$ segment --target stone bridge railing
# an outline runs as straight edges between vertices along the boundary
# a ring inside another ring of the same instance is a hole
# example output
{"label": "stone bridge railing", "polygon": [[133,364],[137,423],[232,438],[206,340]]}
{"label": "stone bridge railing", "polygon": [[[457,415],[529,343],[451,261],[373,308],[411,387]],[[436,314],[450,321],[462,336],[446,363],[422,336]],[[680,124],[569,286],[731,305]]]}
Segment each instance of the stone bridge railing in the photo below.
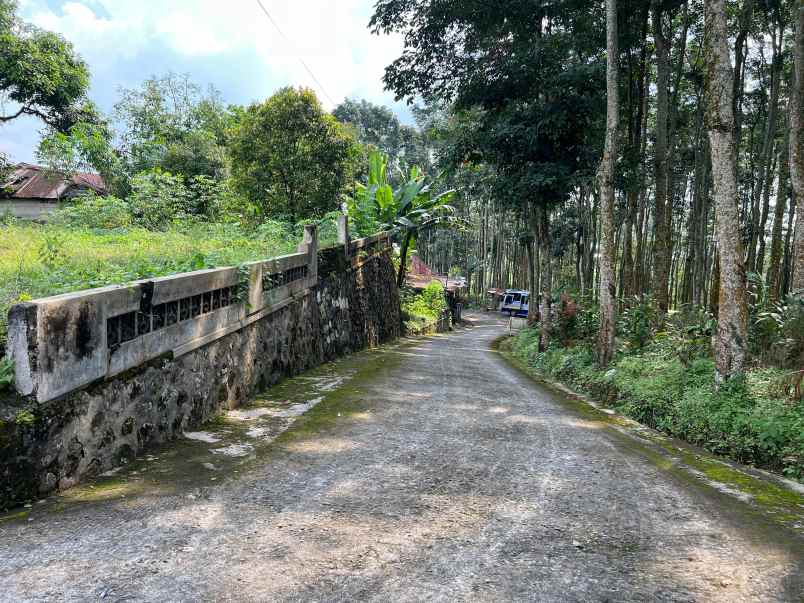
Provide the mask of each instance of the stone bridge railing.
{"label": "stone bridge railing", "polygon": [[[162,356],[178,357],[245,327],[280,309],[317,284],[319,253],[316,227],[308,226],[296,253],[249,263],[240,268],[230,267],[190,272],[46,298],[16,305],[9,312],[8,348],[15,370],[15,384],[20,395],[33,397],[39,402],[49,401],[92,383],[110,378]],[[384,251],[391,245],[387,232],[357,241],[349,241],[347,224],[344,217],[339,224],[340,248],[345,263],[354,266],[366,255]]]}

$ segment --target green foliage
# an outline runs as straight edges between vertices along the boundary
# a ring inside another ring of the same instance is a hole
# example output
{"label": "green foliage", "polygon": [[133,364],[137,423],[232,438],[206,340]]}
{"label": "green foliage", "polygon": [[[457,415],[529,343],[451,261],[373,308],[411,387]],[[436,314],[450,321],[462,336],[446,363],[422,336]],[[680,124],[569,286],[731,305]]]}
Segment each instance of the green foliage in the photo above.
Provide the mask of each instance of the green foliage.
{"label": "green foliage", "polygon": [[443,286],[437,281],[433,281],[426,286],[418,297],[420,297],[425,307],[429,309],[432,316],[440,316],[447,307]]}
{"label": "green foliage", "polygon": [[[358,141],[364,145],[371,146],[387,155],[392,166],[408,166],[417,165],[422,166],[427,170],[430,166],[430,159],[427,142],[424,136],[413,127],[402,125],[394,113],[386,107],[373,104],[365,100],[358,101],[347,98],[333,110],[332,114],[339,121],[354,128]],[[390,175],[392,184],[398,184],[395,170]]]}
{"label": "green foliage", "polygon": [[685,366],[689,365],[697,359],[711,357],[711,345],[712,335],[718,321],[708,312],[691,306],[682,306],[679,310],[668,313],[664,332],[656,334],[656,342],[665,345],[670,352],[676,354],[679,359]]}
{"label": "green foliage", "polygon": [[72,45],[57,34],[39,29],[20,20],[16,13],[18,7],[16,0],[0,0],[0,94],[20,107],[14,113],[2,117],[1,123],[23,115],[37,116],[56,130],[66,131],[77,121],[83,110],[82,104],[89,86],[89,72],[85,63],[75,52]]}
{"label": "green foliage", "polygon": [[131,192],[127,200],[136,224],[151,230],[166,230],[175,220],[183,218],[190,214],[190,198],[182,176],[172,174],[157,169],[137,174],[131,181]]}
{"label": "green foliage", "polygon": [[57,210],[51,219],[51,223],[66,226],[93,229],[110,229],[127,228],[133,224],[133,216],[130,206],[124,201],[113,196],[102,197],[90,194],[80,196]]}
{"label": "green foliage", "polygon": [[804,364],[804,296],[791,295],[784,300],[774,303],[769,303],[766,308],[759,311],[751,325],[750,339],[755,353],[764,359],[783,367],[797,368]]}
{"label": "green foliage", "polygon": [[393,203],[393,191],[387,177],[387,158],[383,153],[371,150],[368,156],[368,174],[366,184],[356,182],[353,196],[345,196],[348,215],[350,220],[350,227],[357,236],[369,236],[380,230],[380,216],[384,208],[390,207]]}
{"label": "green foliage", "polygon": [[16,413],[15,418],[15,424],[22,426],[31,426],[35,424],[36,418],[33,413],[27,410],[21,410]]}
{"label": "green foliage", "polygon": [[644,296],[636,296],[627,302],[629,302],[625,309],[620,316],[620,323],[617,330],[623,337],[628,347],[632,350],[639,350],[645,347],[652,339],[658,315],[651,298]]}
{"label": "green foliage", "polygon": [[14,366],[10,359],[4,358],[0,358],[0,391],[12,388],[14,380]]}
{"label": "green foliage", "polygon": [[402,183],[396,190],[392,189],[387,177],[388,160],[386,155],[374,149],[369,154],[369,176],[366,184],[356,183],[354,196],[346,196],[347,210],[352,223],[357,225],[358,234],[366,235],[379,229],[391,231],[401,241],[400,267],[398,283],[402,285],[410,245],[421,232],[435,228],[463,228],[467,222],[456,215],[455,209],[450,203],[457,191],[450,189],[437,194],[433,191],[443,174],[431,182],[415,165],[400,179]]}
{"label": "green foliage", "polygon": [[418,98],[453,106],[449,125],[450,139],[442,154],[451,166],[485,162],[496,169],[495,187],[498,200],[526,213],[530,206],[550,206],[563,202],[580,182],[590,180],[598,163],[603,134],[605,61],[603,55],[605,27],[601,5],[577,0],[534,3],[529,0],[506,0],[487,7],[460,0],[447,0],[437,3],[408,0],[379,0],[370,24],[378,32],[403,34],[405,47],[400,57],[386,68],[384,82],[400,98]]}
{"label": "green foliage", "polygon": [[320,217],[327,212],[335,210],[341,195],[352,180],[360,150],[352,134],[332,116],[325,113],[313,92],[307,89],[282,88],[262,104],[252,104],[246,109],[232,134],[229,150],[232,161],[232,171],[236,188],[268,217],[286,219],[295,222],[302,218]]}
{"label": "green foliage", "polygon": [[119,150],[127,177],[156,168],[182,175],[189,180],[197,176],[205,176],[218,180],[225,178],[229,172],[228,161],[224,148],[227,132],[236,125],[238,112],[236,108],[223,106],[218,90],[211,88],[205,92],[187,77],[169,73],[163,77],[147,79],[138,89],[123,89],[114,110],[115,117],[121,128]]}
{"label": "green foliage", "polygon": [[66,132],[51,129],[43,135],[36,151],[38,161],[56,174],[69,175],[81,171],[97,171],[108,185],[118,189],[123,176],[121,162],[112,145],[112,133],[109,125],[98,116],[93,122],[82,121],[75,124]]}
{"label": "green foliage", "polygon": [[403,289],[401,307],[407,323],[419,326],[432,323],[440,318],[447,307],[443,286],[438,281],[433,281],[424,288],[419,294],[415,294],[409,289]]}
{"label": "green foliage", "polygon": [[776,369],[751,369],[744,380],[731,382],[717,389],[712,381],[713,361],[707,357],[691,356],[684,362],[665,340],[618,356],[607,371],[597,369],[593,347],[585,343],[566,348],[552,347],[544,352],[538,352],[538,329],[526,329],[515,337],[512,346],[514,354],[542,373],[587,393],[638,421],[712,451],[748,463],[778,471],[794,478],[804,479],[804,408],[799,404],[792,404],[776,386],[785,373]]}

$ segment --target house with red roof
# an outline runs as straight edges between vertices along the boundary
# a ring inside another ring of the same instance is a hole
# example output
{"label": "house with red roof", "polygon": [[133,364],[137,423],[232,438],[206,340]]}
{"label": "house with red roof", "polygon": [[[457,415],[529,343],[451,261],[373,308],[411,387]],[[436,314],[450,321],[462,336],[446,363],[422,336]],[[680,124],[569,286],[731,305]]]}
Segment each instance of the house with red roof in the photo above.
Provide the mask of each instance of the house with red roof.
{"label": "house with red roof", "polygon": [[16,166],[0,187],[0,214],[8,211],[17,218],[39,220],[44,219],[57,208],[59,203],[91,190],[100,195],[108,194],[108,189],[102,178],[98,174],[88,173],[77,173],[70,175],[59,174],[37,165],[22,163]]}

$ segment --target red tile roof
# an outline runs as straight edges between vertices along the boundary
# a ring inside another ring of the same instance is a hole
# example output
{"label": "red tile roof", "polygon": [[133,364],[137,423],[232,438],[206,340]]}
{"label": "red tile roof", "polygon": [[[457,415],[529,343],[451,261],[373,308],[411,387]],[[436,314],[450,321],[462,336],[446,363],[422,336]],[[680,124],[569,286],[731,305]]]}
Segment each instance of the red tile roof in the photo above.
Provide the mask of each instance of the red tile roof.
{"label": "red tile roof", "polygon": [[108,190],[100,175],[89,173],[77,173],[69,178],[64,178],[49,172],[40,166],[22,163],[16,166],[5,183],[0,188],[0,195],[5,191],[5,196],[18,199],[33,199],[57,202],[73,187],[82,187],[91,189],[100,194],[106,194]]}
{"label": "red tile roof", "polygon": [[454,292],[465,287],[465,281],[461,279],[450,278],[445,275],[440,275],[434,272],[418,255],[414,254],[411,258],[410,270],[406,274],[406,281],[408,285],[417,290],[423,289],[433,281],[438,281],[447,291]]}

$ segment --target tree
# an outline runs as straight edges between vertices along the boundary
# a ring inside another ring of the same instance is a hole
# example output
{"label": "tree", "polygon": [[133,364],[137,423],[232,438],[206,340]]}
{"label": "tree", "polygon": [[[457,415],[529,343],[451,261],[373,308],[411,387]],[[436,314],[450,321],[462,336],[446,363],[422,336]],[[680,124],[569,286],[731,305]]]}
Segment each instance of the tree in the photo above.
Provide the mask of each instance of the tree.
{"label": "tree", "polygon": [[707,123],[710,143],[716,218],[716,235],[719,249],[719,306],[718,325],[712,340],[716,365],[716,381],[720,382],[737,377],[743,373],[746,353],[747,334],[746,280],[737,201],[736,160],[734,146],[733,73],[730,56],[725,0],[708,0],[705,4],[707,78],[706,91]]}
{"label": "tree", "polygon": [[7,115],[0,115],[0,125],[24,115],[36,116],[51,127],[64,132],[80,119],[89,85],[89,72],[85,63],[75,52],[72,45],[57,34],[39,29],[20,20],[17,14],[17,0],[0,0],[0,93],[18,106]]}
{"label": "tree", "polygon": [[455,217],[455,208],[449,203],[455,196],[455,190],[447,190],[440,193],[433,192],[438,180],[430,182],[418,166],[414,166],[400,179],[404,181],[396,190],[392,190],[387,174],[388,158],[384,153],[374,150],[369,153],[369,176],[366,184],[357,183],[354,196],[347,198],[347,209],[352,220],[359,228],[373,230],[380,229],[392,231],[400,240],[400,263],[397,279],[399,288],[404,284],[407,257],[411,244],[423,233],[435,228],[453,228],[465,226],[465,221]]}
{"label": "tree", "polygon": [[435,3],[423,3],[412,0],[379,0],[370,24],[376,32],[401,32],[406,36],[403,54],[386,68],[384,82],[399,97],[452,104],[454,112],[464,121],[460,138],[448,150],[454,166],[484,162],[495,167],[497,198],[529,225],[534,240],[539,242],[540,274],[543,307],[540,314],[543,348],[549,343],[553,253],[550,221],[551,211],[567,201],[578,184],[593,177],[593,164],[597,163],[600,127],[601,79],[599,11],[580,0],[569,0],[559,3],[534,3],[528,0],[510,0],[494,3],[477,0],[451,0]]}
{"label": "tree", "polygon": [[77,171],[95,171],[100,174],[112,191],[125,190],[121,161],[112,144],[113,133],[109,124],[99,117],[91,122],[81,120],[64,133],[53,128],[44,132],[36,151],[37,160],[51,171],[69,179]]}
{"label": "tree", "polygon": [[804,290],[804,129],[802,125],[804,109],[804,4],[800,0],[794,3],[795,16],[794,69],[793,84],[791,90],[789,106],[790,113],[789,154],[790,175],[796,206],[796,223],[792,257],[793,263],[792,292],[801,295]]}
{"label": "tree", "polygon": [[217,90],[210,88],[205,92],[187,76],[169,73],[163,77],[146,79],[138,89],[121,89],[120,98],[114,108],[115,119],[120,129],[118,153],[122,159],[126,174],[130,178],[139,172],[158,168],[188,177],[203,176],[221,179],[228,175],[229,169],[225,148],[227,133],[237,123],[237,107],[225,107]]}
{"label": "tree", "polygon": [[666,313],[669,305],[668,291],[670,267],[670,224],[672,205],[668,204],[669,182],[669,156],[668,139],[670,62],[669,57],[669,42],[665,34],[663,21],[665,12],[663,0],[652,0],[652,17],[656,49],[657,93],[654,172],[655,176],[655,249],[653,292],[661,312]]}
{"label": "tree", "polygon": [[[354,129],[357,139],[361,144],[373,147],[385,153],[392,168],[389,177],[392,184],[398,185],[397,176],[404,173],[410,166],[417,165],[426,172],[432,171],[429,149],[424,135],[414,127],[403,125],[398,118],[389,108],[371,103],[365,100],[346,99],[333,110],[332,114],[342,123],[347,124]],[[403,169],[397,171],[397,166]]]}
{"label": "tree", "polygon": [[605,144],[599,172],[599,181],[601,200],[601,237],[599,297],[600,303],[600,328],[598,340],[598,361],[601,367],[606,367],[610,362],[614,353],[615,335],[615,304],[616,290],[614,278],[615,245],[614,236],[614,205],[615,201],[614,172],[617,156],[617,142],[619,118],[618,45],[617,0],[607,0],[607,112]]}
{"label": "tree", "polygon": [[235,185],[243,194],[262,209],[263,216],[284,217],[294,220],[321,215],[338,207],[340,196],[352,181],[359,148],[352,134],[331,115],[325,113],[312,90],[288,88],[280,90],[263,103],[250,105],[242,116],[240,123],[233,133],[229,148]]}

